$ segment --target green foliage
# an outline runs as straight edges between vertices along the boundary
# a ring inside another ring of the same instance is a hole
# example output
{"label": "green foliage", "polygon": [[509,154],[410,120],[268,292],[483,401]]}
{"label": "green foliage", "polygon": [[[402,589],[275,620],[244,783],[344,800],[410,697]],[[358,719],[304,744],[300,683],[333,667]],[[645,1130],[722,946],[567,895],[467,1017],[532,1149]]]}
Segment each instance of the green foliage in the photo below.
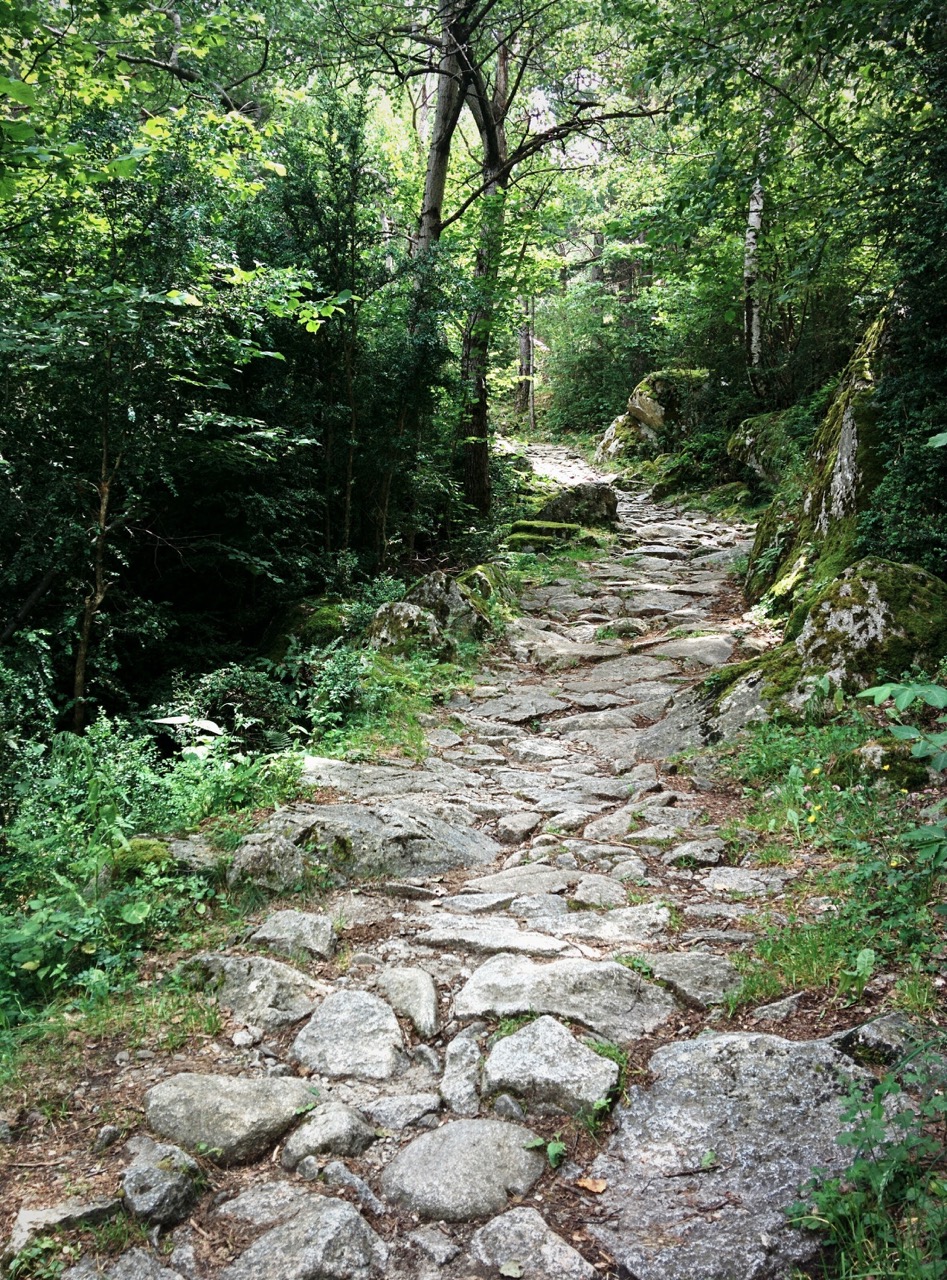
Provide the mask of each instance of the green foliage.
{"label": "green foliage", "polygon": [[897,1076],[887,1073],[866,1098],[859,1087],[853,1087],[842,1119],[852,1127],[838,1140],[854,1150],[855,1160],[842,1178],[815,1178],[804,1190],[804,1200],[788,1208],[793,1226],[824,1233],[831,1248],[830,1275],[840,1280],[852,1280],[864,1276],[896,1276],[911,1280],[936,1280],[947,1266],[947,1182],[943,1173],[947,1148],[944,1140],[947,1105],[942,1089],[943,1036],[911,1055]]}

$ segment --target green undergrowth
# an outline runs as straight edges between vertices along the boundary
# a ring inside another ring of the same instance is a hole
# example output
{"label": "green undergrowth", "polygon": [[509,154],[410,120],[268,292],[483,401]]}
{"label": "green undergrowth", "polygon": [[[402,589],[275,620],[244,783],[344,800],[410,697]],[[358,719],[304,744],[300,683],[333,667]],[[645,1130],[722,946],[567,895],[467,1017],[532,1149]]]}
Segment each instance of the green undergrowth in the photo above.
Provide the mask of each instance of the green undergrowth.
{"label": "green undergrowth", "polygon": [[[730,836],[732,862],[748,856],[751,865],[794,866],[802,873],[788,885],[788,903],[779,906],[788,919],[766,928],[753,956],[742,961],[745,979],[730,1008],[773,998],[786,990],[825,990],[846,1003],[858,1003],[871,976],[882,972],[898,974],[889,1001],[914,1012],[931,1006],[934,980],[945,955],[944,908],[947,837],[937,812],[923,812],[938,793],[922,798],[897,785],[902,776],[888,764],[875,771],[860,768],[860,749],[886,735],[876,716],[850,702],[823,723],[791,724],[775,721],[758,727],[743,743],[717,753],[734,778],[742,784],[748,809]],[[913,731],[900,722],[912,703],[894,711],[894,736]],[[929,739],[934,713],[922,705],[920,719],[929,721],[916,743]]]}

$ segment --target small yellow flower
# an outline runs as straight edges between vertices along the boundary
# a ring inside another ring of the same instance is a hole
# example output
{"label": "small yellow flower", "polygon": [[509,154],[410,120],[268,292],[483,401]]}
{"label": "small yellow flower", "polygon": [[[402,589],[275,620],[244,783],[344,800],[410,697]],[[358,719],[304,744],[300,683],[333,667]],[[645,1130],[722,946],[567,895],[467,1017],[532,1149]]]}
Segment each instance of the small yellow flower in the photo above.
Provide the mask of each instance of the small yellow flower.
{"label": "small yellow flower", "polygon": [[897,857],[892,857],[889,862],[889,866],[895,868],[901,865],[901,859]]}
{"label": "small yellow flower", "polygon": [[815,766],[811,771],[810,776],[818,776],[822,771],[821,766]]}
{"label": "small yellow flower", "polygon": [[882,766],[883,771],[889,771],[890,769],[890,764],[886,764]]}
{"label": "small yellow flower", "polygon": [[816,822],[816,814],[813,812],[808,815],[807,821],[811,824]]}

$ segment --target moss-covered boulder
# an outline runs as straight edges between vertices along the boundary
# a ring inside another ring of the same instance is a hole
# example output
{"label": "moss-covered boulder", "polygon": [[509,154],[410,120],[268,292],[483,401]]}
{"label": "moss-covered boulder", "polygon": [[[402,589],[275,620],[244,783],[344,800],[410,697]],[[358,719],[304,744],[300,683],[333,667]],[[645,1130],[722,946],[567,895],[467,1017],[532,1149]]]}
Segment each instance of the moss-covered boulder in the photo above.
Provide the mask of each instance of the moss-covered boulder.
{"label": "moss-covered boulder", "polygon": [[597,545],[595,534],[574,523],[539,520],[521,520],[514,523],[506,540],[508,548],[515,551],[536,551],[553,549],[558,546],[571,544],[588,545]]}
{"label": "moss-covered boulder", "polygon": [[920,790],[931,783],[931,772],[922,761],[912,756],[909,744],[889,739],[872,741],[839,756],[828,769],[828,775],[833,782],[846,786],[869,781],[877,787],[909,791]]}
{"label": "moss-covered boulder", "polygon": [[417,604],[408,602],[385,603],[378,609],[369,625],[366,633],[369,645],[382,652],[400,654],[410,654],[425,649],[441,657],[451,657],[455,644],[441,629],[433,613]]}
{"label": "moss-covered boulder", "polygon": [[777,485],[784,474],[786,467],[798,461],[798,448],[785,430],[784,423],[786,416],[785,412],[772,412],[751,417],[743,421],[727,442],[727,453],[731,459],[744,465],[767,485]]}
{"label": "moss-covered boulder", "polygon": [[628,451],[651,455],[673,451],[683,440],[699,419],[708,386],[707,370],[667,369],[648,374],[631,393],[625,413],[614,420],[598,445],[595,456],[597,461],[611,460]]}
{"label": "moss-covered boulder", "polygon": [[515,605],[517,596],[506,575],[499,565],[492,563],[486,563],[474,567],[461,573],[457,579],[458,585],[464,590],[485,609],[499,605],[509,607]]}
{"label": "moss-covered boulder", "polygon": [[755,599],[765,592],[774,603],[787,609],[811,599],[856,559],[857,515],[864,510],[881,477],[875,391],[887,337],[886,315],[881,315],[869,329],[842,376],[838,390],[817,433],[804,469],[809,483],[776,496],[777,512],[762,522],[750,560],[748,579]]}
{"label": "moss-covered boulder", "polygon": [[481,639],[490,631],[490,619],[487,609],[466,586],[441,571],[437,570],[419,580],[406,596],[406,602],[417,605],[431,613],[441,629],[459,637],[469,639]]}
{"label": "moss-covered boulder", "polygon": [[537,520],[565,523],[574,523],[585,526],[613,526],[617,521],[617,494],[610,484],[590,482],[578,485],[561,492],[545,503],[537,513]]}
{"label": "moss-covered boulder", "polygon": [[262,649],[265,656],[279,662],[285,655],[291,638],[295,638],[302,649],[325,646],[346,635],[348,628],[348,611],[352,604],[337,596],[315,596],[296,602],[282,610],[268,628],[263,640]]}
{"label": "moss-covered boulder", "polygon": [[896,677],[915,664],[932,669],[947,651],[947,583],[918,567],[868,557],[851,566],[818,594],[808,607],[791,615],[786,638],[794,641],[805,671],[826,674],[833,685],[853,692],[865,687],[881,676]]}

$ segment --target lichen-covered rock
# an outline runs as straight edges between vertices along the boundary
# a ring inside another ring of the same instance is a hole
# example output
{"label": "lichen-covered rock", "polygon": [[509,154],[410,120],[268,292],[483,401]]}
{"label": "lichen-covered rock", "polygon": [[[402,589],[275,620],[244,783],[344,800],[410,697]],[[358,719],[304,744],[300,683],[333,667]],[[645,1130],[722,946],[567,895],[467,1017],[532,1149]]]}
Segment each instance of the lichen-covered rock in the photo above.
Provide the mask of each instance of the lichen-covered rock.
{"label": "lichen-covered rock", "polygon": [[406,596],[406,603],[418,606],[432,614],[441,630],[466,638],[482,639],[490,630],[490,621],[486,609],[473,593],[458,580],[450,578],[439,569],[421,578]]}
{"label": "lichen-covered rock", "polygon": [[263,636],[262,650],[266,656],[278,662],[284,657],[291,641],[297,642],[301,648],[323,647],[343,637],[348,629],[351,603],[338,596],[318,596],[307,598],[290,605],[278,614]]}
{"label": "lichen-covered rock", "polygon": [[590,482],[578,485],[563,491],[544,504],[537,514],[537,520],[571,523],[587,526],[612,526],[617,520],[617,494],[610,484]]}
{"label": "lichen-covered rock", "polygon": [[179,971],[195,985],[200,984],[203,990],[214,992],[221,1006],[229,1008],[238,1019],[272,1033],[311,1014],[319,1000],[329,992],[329,987],[288,965],[260,956],[246,957],[215,953],[202,953],[185,962]]}
{"label": "lichen-covered rock", "polygon": [[872,684],[879,671],[896,675],[916,663],[932,668],[947,651],[947,584],[918,567],[868,557],[847,569],[838,579],[822,590],[801,619],[791,618],[787,637],[799,626],[794,642],[802,663],[802,675],[826,675],[834,686],[853,692]]}
{"label": "lichen-covered rock", "polygon": [[785,412],[773,412],[754,416],[744,420],[727,442],[727,453],[731,459],[744,465],[765,483],[772,485],[779,481],[787,465],[796,459],[798,451],[785,429]]}
{"label": "lichen-covered rock", "polygon": [[444,635],[433,613],[417,604],[406,602],[385,603],[377,610],[367,629],[367,638],[372,648],[391,653],[411,653],[420,648],[429,650],[448,657],[453,649],[452,641]]}
{"label": "lichen-covered rock", "polygon": [[201,1172],[197,1162],[179,1148],[171,1144],[156,1143],[145,1135],[130,1139],[127,1148],[134,1158],[123,1176],[123,1191],[127,1208],[138,1217],[164,1225],[177,1223],[187,1216],[198,1198]]}
{"label": "lichen-covered rock", "polygon": [[578,523],[538,520],[521,520],[514,523],[506,540],[509,550],[540,550],[565,543],[595,543],[594,534],[584,532]]}
{"label": "lichen-covered rock", "polygon": [[706,370],[662,370],[648,375],[636,386],[630,396],[625,413],[614,420],[598,445],[595,456],[596,461],[608,461],[627,451],[635,451],[653,454],[668,452],[683,439],[699,415],[701,400],[706,389],[708,376]]}
{"label": "lichen-covered rock", "polygon": [[834,398],[817,433],[804,470],[810,481],[800,497],[792,492],[777,497],[778,511],[762,520],[750,561],[748,578],[755,599],[765,590],[773,601],[790,608],[833,579],[854,560],[858,514],[865,509],[883,471],[878,449],[877,410],[873,400],[887,337],[887,315],[881,315],[868,330],[843,375]]}

